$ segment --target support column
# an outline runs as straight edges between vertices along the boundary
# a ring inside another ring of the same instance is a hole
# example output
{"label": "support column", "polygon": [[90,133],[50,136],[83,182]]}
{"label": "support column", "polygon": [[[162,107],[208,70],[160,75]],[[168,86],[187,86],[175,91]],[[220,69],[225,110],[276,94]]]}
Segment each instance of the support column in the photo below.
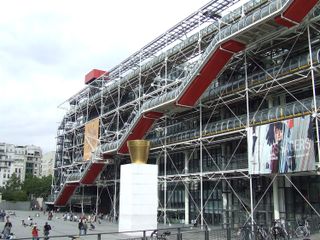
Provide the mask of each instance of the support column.
{"label": "support column", "polygon": [[[280,218],[279,201],[278,184],[278,178],[276,175],[276,179],[273,182],[272,188],[273,190],[273,211],[274,219],[278,219]],[[268,108],[272,108],[274,106],[273,102],[274,100],[271,96],[268,100]]]}
{"label": "support column", "polygon": [[[233,195],[232,193],[228,188],[227,193],[227,227],[230,228],[232,220],[232,203]],[[225,164],[227,164],[227,162],[229,159],[231,155],[231,147],[227,145],[226,150]]]}
{"label": "support column", "polygon": [[227,189],[227,185],[225,181],[222,181],[222,199],[223,215],[223,227],[226,228],[228,221],[228,217],[227,208],[228,204],[227,193],[226,194]]}
{"label": "support column", "polygon": [[117,199],[117,178],[118,164],[116,164],[116,162],[121,162],[119,161],[115,161],[115,171],[114,185],[114,189],[113,204],[113,220],[116,221],[117,217],[117,205],[116,207]]}
{"label": "support column", "polygon": [[[229,195],[228,185],[225,180],[222,180],[222,198],[223,216],[223,228],[227,228],[230,222],[229,221],[229,201],[231,201],[230,194]],[[222,163],[222,169],[224,169],[226,162],[227,148],[225,143],[221,144],[221,155],[223,156]]]}
{"label": "support column", "polygon": [[[247,143],[248,141],[248,131],[250,127],[250,114],[249,95],[249,91],[247,75],[248,75],[247,70],[247,53],[246,51],[244,55],[245,65],[245,79],[246,97],[246,113],[247,117],[246,120],[247,138]],[[253,235],[254,233],[254,197],[253,184],[252,173],[251,175],[249,170],[250,182],[250,206],[251,224],[251,228]],[[251,167],[249,166],[248,166],[249,168]],[[249,154],[249,151],[248,152]],[[253,236],[254,238],[254,235]]]}
{"label": "support column", "polygon": [[[189,219],[190,214],[189,213],[189,191],[188,186],[189,188],[189,183],[187,182],[185,182],[184,196],[184,200],[185,216],[185,224],[189,224],[190,220]],[[185,152],[184,153],[184,166],[185,174],[188,174],[189,171],[188,170],[189,155],[187,151]]]}
{"label": "support column", "polygon": [[200,220],[201,225],[201,229],[203,229],[204,221],[204,206],[203,201],[204,203],[203,196],[203,150],[202,133],[202,104],[200,101],[200,110],[199,108],[200,116],[200,147],[199,151],[200,169],[200,208],[201,222]]}
{"label": "support column", "polygon": [[99,213],[98,209],[99,201],[99,185],[97,182],[97,186],[95,187],[97,187],[96,192],[96,218],[97,218]]}
{"label": "support column", "polygon": [[294,220],[294,207],[293,209],[294,203],[294,197],[293,188],[291,182],[291,176],[286,175],[288,176],[286,177],[284,177],[284,196],[286,197],[285,204],[285,213],[287,213],[283,217],[288,220]]}
{"label": "support column", "polygon": [[254,225],[254,197],[253,193],[254,195],[253,188],[253,181],[251,173],[250,175],[250,207],[251,227],[252,237],[255,238]]}
{"label": "support column", "polygon": [[84,214],[84,186],[82,186],[82,193],[81,206],[81,210],[83,216]]}
{"label": "support column", "polygon": [[167,145],[166,147],[167,141],[167,117],[165,120],[165,139],[164,156],[164,204],[163,208],[164,214],[164,225],[168,224],[167,223]]}
{"label": "support column", "polygon": [[273,208],[274,214],[274,219],[280,219],[280,213],[279,204],[278,187],[278,179],[277,176],[273,183],[273,198],[274,210]]}
{"label": "support column", "polygon": [[[222,197],[223,219],[223,228],[227,228],[229,223],[229,204],[228,189],[228,185],[226,181],[224,180],[222,180]],[[227,148],[226,143],[222,143],[221,146],[221,169],[225,169],[227,158]],[[221,117],[221,119],[225,119],[225,113],[224,109],[221,109],[220,115]]]}
{"label": "support column", "polygon": [[[278,198],[279,214],[279,218],[285,218],[285,216],[283,216],[280,214],[281,212],[284,213],[286,212],[286,206],[285,191],[284,180],[285,182],[285,177],[283,176],[279,177],[279,175],[276,180],[278,181]],[[286,103],[286,97],[284,93],[283,95],[279,96],[280,105],[282,109],[285,109]]]}

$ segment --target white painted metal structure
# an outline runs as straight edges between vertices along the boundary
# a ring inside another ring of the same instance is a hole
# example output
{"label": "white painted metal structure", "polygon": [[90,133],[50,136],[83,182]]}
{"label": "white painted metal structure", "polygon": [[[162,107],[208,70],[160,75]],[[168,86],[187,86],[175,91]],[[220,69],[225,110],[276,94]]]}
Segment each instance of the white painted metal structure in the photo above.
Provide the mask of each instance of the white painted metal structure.
{"label": "white painted metal structure", "polygon": [[[226,15],[220,16],[233,1],[211,1],[211,2],[112,69],[109,73],[97,79],[64,103],[68,110],[58,130],[55,180],[53,191],[61,195],[66,184],[75,184],[79,188],[91,188],[81,184],[81,180],[100,156],[108,163],[96,182],[101,195],[104,191],[110,193],[108,203],[112,205],[110,213],[116,218],[118,209],[119,165],[128,161],[124,145],[129,137],[143,136],[152,142],[151,159],[159,165],[159,221],[166,223],[178,221],[188,223],[195,220],[201,225],[240,225],[248,220],[269,223],[273,217],[287,217],[300,215],[286,208],[285,203],[277,197],[286,195],[284,181],[291,181],[290,195],[294,189],[302,194],[288,176],[253,176],[248,174],[248,166],[246,138],[249,127],[306,115],[318,118],[319,52],[319,3],[314,7],[301,22],[288,21],[286,14],[297,1],[285,0],[258,0],[250,1]],[[201,96],[190,104],[188,92],[214,57],[219,53],[231,55]],[[91,161],[83,162],[84,123],[98,117],[100,121],[100,143]],[[318,121],[315,121],[314,130],[319,153],[319,134]],[[293,24],[288,28],[275,19],[279,17],[288,24]],[[151,122],[151,126],[143,132],[138,131]],[[315,171],[303,175],[316,175]]]}

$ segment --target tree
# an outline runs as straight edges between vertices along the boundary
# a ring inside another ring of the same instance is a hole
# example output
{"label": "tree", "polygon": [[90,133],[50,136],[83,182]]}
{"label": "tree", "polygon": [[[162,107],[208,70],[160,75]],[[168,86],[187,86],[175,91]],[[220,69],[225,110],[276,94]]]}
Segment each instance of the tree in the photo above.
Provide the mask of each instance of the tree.
{"label": "tree", "polygon": [[15,172],[7,182],[5,186],[6,187],[1,188],[0,191],[2,193],[2,197],[4,200],[11,201],[25,201],[27,200],[27,196],[26,192],[22,190],[22,185],[19,178],[15,175]]}
{"label": "tree", "polygon": [[22,186],[22,190],[25,191],[28,196],[41,197],[46,197],[50,194],[51,186],[51,181],[52,177],[50,176],[39,178],[35,176],[31,175],[27,175],[24,182]]}
{"label": "tree", "polygon": [[6,187],[6,189],[15,190],[13,191],[19,190],[21,189],[21,185],[20,178],[17,177],[15,173],[13,173],[11,177],[6,183],[5,189]]}
{"label": "tree", "polygon": [[42,197],[46,198],[50,193],[51,187],[51,181],[52,177],[51,176],[40,178],[37,177],[32,175],[26,175],[25,182],[21,183],[19,178],[14,174],[13,173],[11,177],[6,183],[5,187],[1,188],[0,191],[2,193],[2,197],[4,200],[11,201],[25,201],[29,199],[33,196],[34,197]]}

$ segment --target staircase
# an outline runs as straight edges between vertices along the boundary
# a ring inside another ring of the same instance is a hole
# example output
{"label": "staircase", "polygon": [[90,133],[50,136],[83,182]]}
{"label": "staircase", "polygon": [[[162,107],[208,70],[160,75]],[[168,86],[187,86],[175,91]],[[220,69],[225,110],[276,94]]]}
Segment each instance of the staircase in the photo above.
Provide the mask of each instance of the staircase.
{"label": "staircase", "polygon": [[[155,98],[144,102],[137,114],[124,134],[115,143],[108,143],[102,146],[102,152],[110,154],[123,154],[128,152],[126,145],[127,141],[133,139],[140,139],[144,137],[154,122],[162,116],[164,112],[177,111],[177,108],[193,107],[212,82],[219,76],[235,54],[245,49],[247,44],[252,43],[245,34],[258,30],[263,25],[268,24],[274,28],[283,26],[289,28],[300,23],[309,12],[318,2],[317,0],[274,0],[268,2],[264,7],[257,10],[246,17],[244,21],[239,21],[219,31],[213,39],[191,72],[181,83],[177,88]],[[148,116],[151,116],[148,121]]]}
{"label": "staircase", "polygon": [[[173,111],[181,111],[181,109],[193,107],[202,95],[216,78],[220,75],[228,64],[237,53],[244,50],[247,45],[257,40],[249,37],[249,33],[257,31],[263,26],[267,25],[270,29],[277,30],[282,27],[289,28],[299,24],[309,12],[318,2],[318,0],[270,0],[267,4],[233,23],[220,30],[215,36],[202,55],[187,76],[174,88],[166,92],[151,99],[146,100],[141,107],[132,120],[119,136],[117,141],[105,144],[101,146],[101,152],[107,155],[124,154],[128,153],[127,140],[142,139],[150,129],[154,123],[166,113]],[[81,184],[88,185],[93,184],[98,176],[103,170],[106,164],[105,162],[93,161],[91,159],[84,172],[70,175],[62,187],[58,196],[54,202],[55,206],[63,206],[67,203],[77,187]]]}

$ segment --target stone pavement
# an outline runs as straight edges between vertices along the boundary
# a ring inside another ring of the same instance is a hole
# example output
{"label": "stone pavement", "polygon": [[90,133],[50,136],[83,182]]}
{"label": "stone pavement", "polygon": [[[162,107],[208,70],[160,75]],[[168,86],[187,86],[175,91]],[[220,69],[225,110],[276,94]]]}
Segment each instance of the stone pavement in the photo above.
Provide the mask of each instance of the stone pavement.
{"label": "stone pavement", "polygon": [[[33,223],[36,223],[39,229],[40,237],[44,236],[43,235],[43,227],[46,221],[51,225],[52,229],[50,233],[51,240],[60,239],[72,239],[71,236],[78,236],[78,222],[64,221],[62,218],[62,213],[54,214],[53,220],[49,221],[47,219],[47,215],[45,215],[41,212],[37,211],[15,211],[16,216],[10,216],[10,220],[13,224],[12,231],[15,235],[17,239],[20,238],[31,238],[31,227],[29,226],[25,227],[21,224],[23,219],[28,224],[28,216],[33,217]],[[111,233],[106,235],[101,235],[101,240],[128,239],[134,240],[136,237],[117,233],[118,231],[118,225],[114,223],[103,220],[100,224],[96,223],[94,224],[96,228],[93,230],[88,230],[88,235],[77,238],[82,240],[96,240],[98,235],[92,235],[99,233]],[[188,233],[183,231],[182,240],[200,239],[204,239],[204,233],[202,230],[194,228]],[[215,231],[211,231],[209,235],[209,240],[223,240],[227,238],[223,235],[216,235]],[[168,239],[173,240],[177,239],[176,230],[171,230],[172,235]],[[320,240],[320,233],[317,234],[312,236],[308,239],[315,240]],[[4,226],[4,222],[0,222],[0,230],[2,230]],[[172,227],[183,227],[181,224],[176,226],[169,226]],[[70,237],[59,237],[57,236],[67,235]],[[163,226],[159,226],[159,228],[166,228]]]}
{"label": "stone pavement", "polygon": [[[78,222],[64,221],[62,218],[62,213],[54,214],[53,219],[49,222],[47,218],[49,216],[43,214],[43,212],[37,211],[15,211],[16,216],[11,215],[9,219],[12,223],[13,226],[11,231],[15,234],[16,238],[22,238],[31,237],[31,227],[29,226],[24,227],[22,224],[22,220],[24,220],[26,224],[29,224],[28,217],[29,215],[33,220],[33,224],[36,224],[39,230],[40,237],[44,236],[43,235],[43,227],[46,221],[50,224],[52,229],[50,232],[50,236],[69,235],[71,236],[78,235],[79,231],[78,230]],[[102,221],[101,224],[95,223],[95,230],[88,230],[88,234],[103,232],[117,232],[117,224],[112,223],[104,221]],[[97,239],[97,236],[89,236],[87,237],[80,238],[82,239]],[[0,222],[0,230],[2,230],[4,226],[5,222]],[[51,238],[54,239],[72,239],[70,238],[64,238]]]}
{"label": "stone pavement", "polygon": [[[72,236],[78,236],[79,232],[78,227],[78,222],[64,221],[62,217],[63,213],[55,213],[52,220],[48,221],[48,216],[39,211],[15,211],[15,216],[11,214],[9,218],[12,223],[12,231],[15,235],[16,239],[23,238],[27,238],[31,239],[32,226],[22,226],[22,219],[27,224],[29,224],[28,217],[29,216],[33,219],[32,221],[33,225],[36,224],[39,230],[39,235],[42,239],[43,235],[43,227],[46,221],[50,224],[52,229],[50,232],[50,239],[72,239],[71,235]],[[102,220],[101,224],[97,223],[94,223],[96,229],[92,230],[88,229],[87,236],[80,236],[80,238],[76,238],[74,239],[97,240],[97,233],[109,233],[101,235],[101,240],[126,239],[133,239],[137,237],[133,235],[118,234],[118,223],[107,222],[106,220]],[[4,227],[5,222],[0,222],[0,232]],[[62,235],[69,235],[63,238]],[[177,239],[175,235],[173,239]]]}

